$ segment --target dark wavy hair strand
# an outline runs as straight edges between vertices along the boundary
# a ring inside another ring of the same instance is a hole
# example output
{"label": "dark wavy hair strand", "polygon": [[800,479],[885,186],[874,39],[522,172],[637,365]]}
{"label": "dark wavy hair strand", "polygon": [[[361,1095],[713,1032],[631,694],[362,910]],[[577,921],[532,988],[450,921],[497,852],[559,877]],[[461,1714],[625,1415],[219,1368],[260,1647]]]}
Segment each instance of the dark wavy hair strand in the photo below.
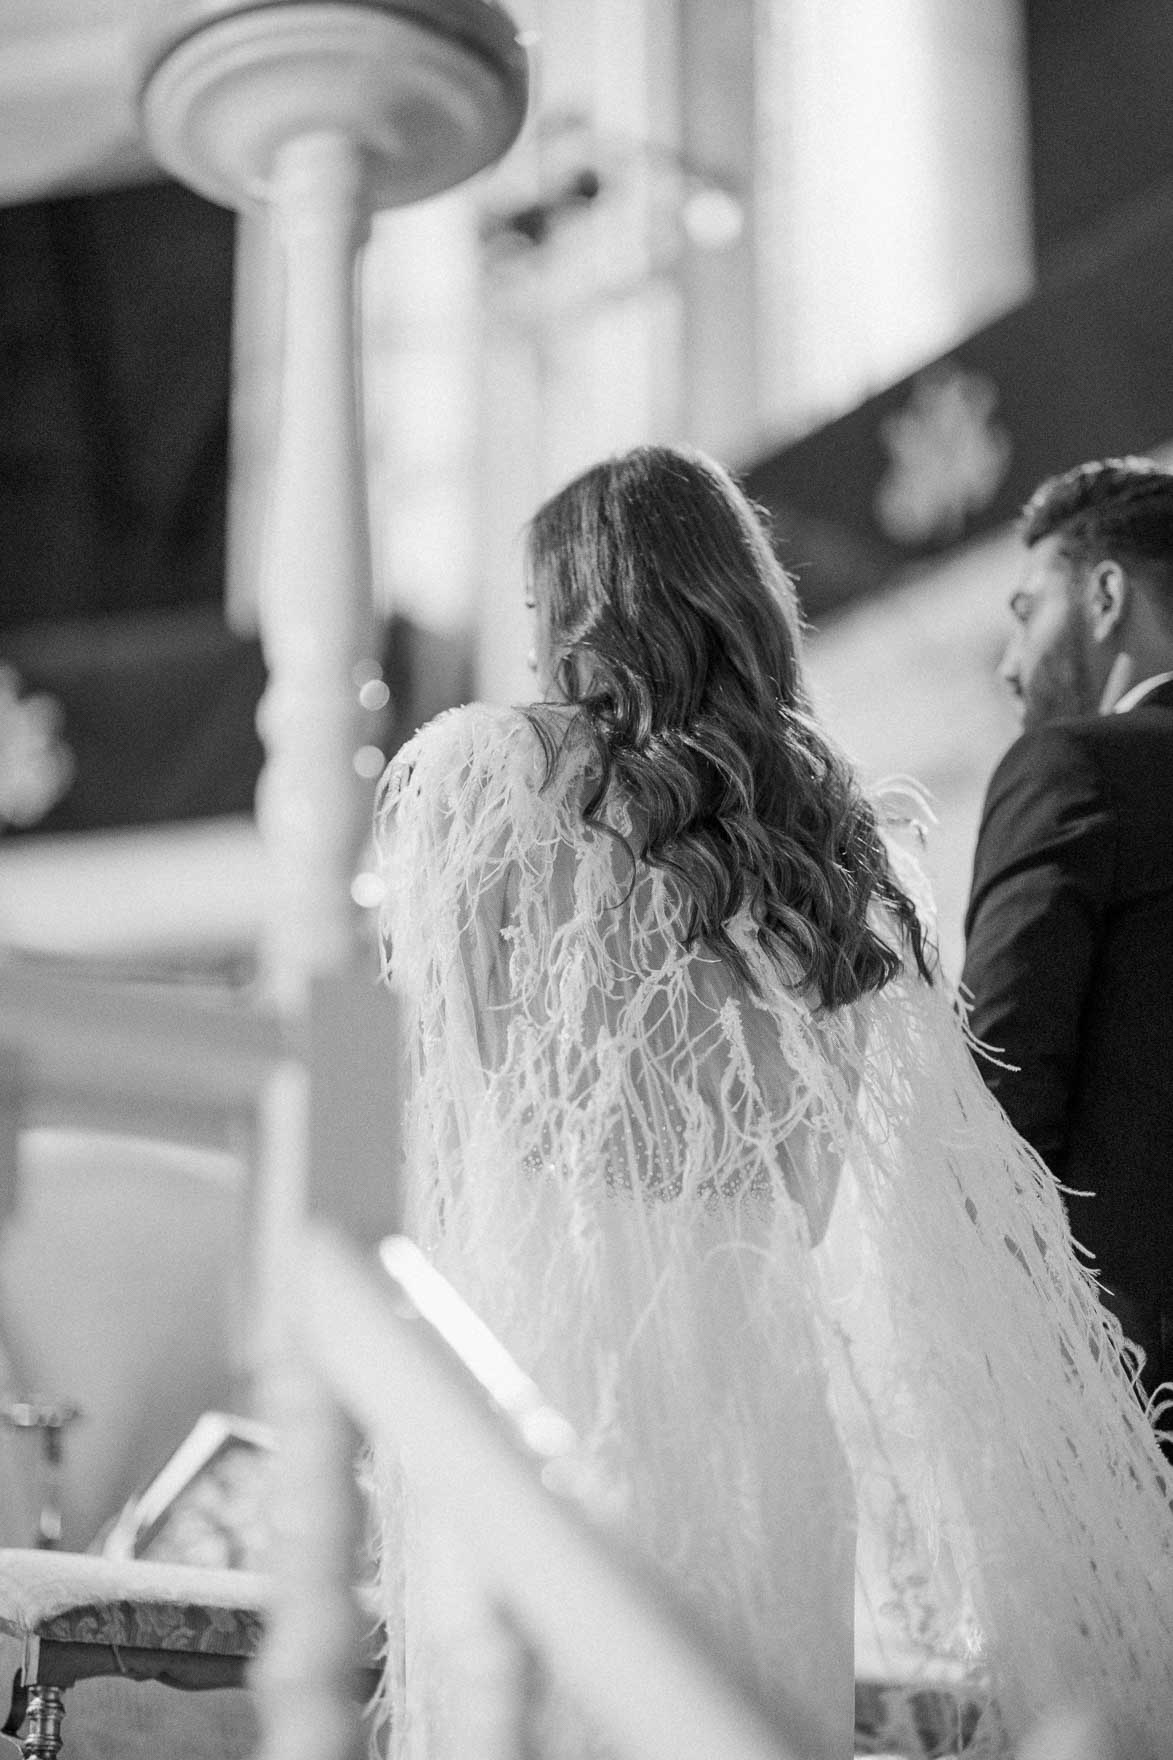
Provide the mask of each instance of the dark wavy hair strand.
{"label": "dark wavy hair strand", "polygon": [[[780,966],[834,1008],[888,983],[904,965],[900,942],[909,946],[921,975],[932,980],[926,939],[914,906],[891,871],[875,815],[847,763],[820,732],[810,713],[800,667],[800,620],[793,585],[773,554],[761,516],[721,468],[701,454],[661,447],[642,447],[590,469],[543,505],[528,528],[528,571],[559,698],[576,707],[597,755],[597,775],[583,810],[586,821],[607,830],[606,807],[616,789],[635,807],[646,841],[632,854],[676,877],[685,903],[684,945],[705,944],[752,983],[745,957],[727,931],[741,907],[750,905],[763,944]],[[540,708],[528,715],[545,748],[548,782],[561,750]],[[896,928],[895,946],[871,926],[870,908],[877,899],[887,907]]]}

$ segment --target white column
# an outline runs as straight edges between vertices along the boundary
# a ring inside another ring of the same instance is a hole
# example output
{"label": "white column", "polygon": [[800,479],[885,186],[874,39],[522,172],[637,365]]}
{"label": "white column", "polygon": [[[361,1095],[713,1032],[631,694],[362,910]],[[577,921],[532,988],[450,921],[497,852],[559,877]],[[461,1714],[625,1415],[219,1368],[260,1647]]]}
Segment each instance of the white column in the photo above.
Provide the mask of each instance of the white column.
{"label": "white column", "polygon": [[346,965],[352,952],[355,914],[349,891],[355,860],[368,829],[369,791],[354,771],[352,758],[363,737],[356,671],[372,658],[374,633],[356,379],[355,258],[366,232],[361,152],[346,135],[327,132],[294,138],[279,150],[270,195],[286,258],[285,357],[281,417],[259,603],[262,642],[271,677],[258,715],[267,757],[257,796],[258,821],[268,866],[269,899],[262,959],[268,987],[280,1004],[297,1005],[310,975]]}
{"label": "white column", "polygon": [[[366,235],[362,153],[342,132],[295,136],[277,155],[270,201],[285,254],[284,372],[270,511],[259,597],[260,630],[270,677],[258,718],[267,753],[256,804],[270,887],[263,948],[264,976],[274,1001],[290,1010],[304,1010],[312,977],[347,967],[354,953],[355,913],[349,890],[355,859],[368,830],[369,792],[352,765],[362,732],[358,687],[373,656],[374,630],[358,392],[356,257]],[[262,1136],[258,1365],[263,1375],[262,1407],[280,1442],[272,1501],[274,1594],[268,1637],[257,1666],[265,1760],[358,1760],[365,1746],[358,1725],[355,1671],[362,1654],[362,1627],[350,1588],[362,1528],[354,1475],[355,1437],[328,1395],[294,1351],[287,1331],[298,1304],[289,1269],[308,1194],[311,1080],[306,1069],[290,1065],[272,1084]]]}
{"label": "white column", "polygon": [[285,316],[285,252],[273,218],[266,209],[238,215],[236,224],[232,328],[232,392],[230,417],[225,614],[230,626],[240,634],[257,634],[259,581],[271,500],[272,453],[281,417]]}
{"label": "white column", "polygon": [[464,191],[377,217],[363,267],[364,365],[368,475],[372,511],[376,600],[383,610],[399,610],[423,627],[450,633],[467,629],[471,617],[476,566],[470,505],[475,475],[477,356],[479,330],[476,210]]}
{"label": "white column", "polygon": [[542,456],[546,415],[540,360],[531,338],[519,330],[501,328],[486,337],[480,388],[481,419],[483,425],[477,498],[481,587],[476,608],[475,643],[476,694],[483,699],[501,703],[529,702],[535,692],[535,680],[525,661],[532,638],[522,592],[522,530],[545,491],[546,477]]}
{"label": "white column", "polygon": [[[525,523],[545,497],[604,455],[645,441],[677,439],[680,435],[682,334],[679,276],[649,273],[653,253],[646,213],[625,183],[623,196],[605,187],[597,209],[567,230],[567,252],[558,243],[538,248],[532,274],[541,280],[544,251],[558,258],[546,277],[549,306],[528,317],[504,310],[488,288],[481,389],[481,481],[479,508],[481,579],[476,658],[479,694],[496,701],[527,700],[534,686],[524,660],[530,639],[523,603],[520,538]],[[649,145],[672,148],[680,144],[676,46],[680,0],[546,0],[528,10],[541,35],[535,58],[542,115],[581,117],[582,160],[604,176],[640,180],[640,152]],[[539,133],[527,144],[534,185],[538,184],[543,145]],[[514,187],[525,188],[518,172],[528,150],[524,140],[514,161]],[[618,169],[626,151],[631,169]]]}
{"label": "white column", "polygon": [[1032,275],[1026,97],[1020,0],[834,0],[758,0],[759,195],[756,223],[760,336],[759,393],[763,429],[773,436],[801,430],[841,412],[931,358],[1027,294]]}
{"label": "white column", "polygon": [[686,247],[682,268],[684,311],[684,437],[732,463],[740,462],[756,429],[759,399],[758,332],[751,225],[756,177],[756,147],[754,93],[756,35],[755,0],[679,0],[679,106],[681,146],[688,161],[725,178],[741,198],[748,217],[740,238],[722,250],[705,249],[694,242]]}

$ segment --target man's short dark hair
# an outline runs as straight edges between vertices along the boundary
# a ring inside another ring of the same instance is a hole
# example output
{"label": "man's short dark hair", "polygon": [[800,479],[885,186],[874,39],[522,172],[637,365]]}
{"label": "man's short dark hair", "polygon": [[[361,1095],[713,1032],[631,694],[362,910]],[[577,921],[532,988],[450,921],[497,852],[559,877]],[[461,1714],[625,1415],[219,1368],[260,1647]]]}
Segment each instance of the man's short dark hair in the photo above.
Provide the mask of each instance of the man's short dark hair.
{"label": "man's short dark hair", "polygon": [[1022,512],[1022,534],[1028,547],[1056,533],[1060,536],[1059,550],[1077,570],[1081,571],[1108,557],[1144,566],[1159,575],[1164,585],[1173,590],[1173,471],[1143,457],[1123,457],[1087,462],[1041,483]]}

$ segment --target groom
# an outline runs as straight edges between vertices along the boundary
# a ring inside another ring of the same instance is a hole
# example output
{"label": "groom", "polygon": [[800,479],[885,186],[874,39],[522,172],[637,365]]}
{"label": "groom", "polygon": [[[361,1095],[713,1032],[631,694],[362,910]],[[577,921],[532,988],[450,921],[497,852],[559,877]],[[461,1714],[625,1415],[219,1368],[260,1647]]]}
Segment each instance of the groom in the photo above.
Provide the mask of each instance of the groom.
{"label": "groom", "polygon": [[1023,732],[993,773],[981,820],[967,920],[964,983],[973,998],[971,1027],[1000,1061],[979,1060],[987,1084],[1060,1182],[1080,1193],[1067,1198],[1073,1234],[1088,1249],[1126,1333],[1145,1350],[1147,1387],[1173,1376],[1173,473],[1141,458],[1088,463],[1041,484],[1024,512],[1025,568],[1010,604],[1014,625],[1001,670],[1020,707]]}

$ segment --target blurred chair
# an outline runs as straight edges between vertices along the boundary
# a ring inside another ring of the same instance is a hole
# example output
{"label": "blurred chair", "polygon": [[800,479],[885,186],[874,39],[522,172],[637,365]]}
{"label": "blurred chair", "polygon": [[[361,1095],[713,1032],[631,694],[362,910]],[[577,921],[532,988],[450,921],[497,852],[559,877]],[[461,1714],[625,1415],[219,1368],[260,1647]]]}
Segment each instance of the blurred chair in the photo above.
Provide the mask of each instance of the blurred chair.
{"label": "blurred chair", "polygon": [[[233,1371],[229,1340],[239,1337],[236,1272],[240,1259],[244,1181],[238,1159],[220,1151],[78,1129],[31,1128],[18,1135],[14,1209],[0,1227],[0,1343],[8,1359],[7,1400],[75,1403],[84,1415],[66,1434],[61,1479],[62,1541],[83,1548],[181,1441],[204,1409],[232,1405]],[[35,1535],[40,1491],[37,1434],[5,1432],[2,1540],[29,1545]]]}
{"label": "blurred chair", "polygon": [[[16,1737],[28,1721],[21,1751],[32,1760],[52,1760],[61,1750],[65,1691],[80,1682],[106,1676],[195,1690],[239,1689],[260,1641],[263,1583],[254,1573],[133,1562],[120,1563],[69,1553],[19,1550],[0,1552],[0,1633],[16,1644],[17,1672],[3,1733]],[[189,1739],[182,1749],[172,1745],[173,1731],[162,1721],[154,1737],[165,1736],[174,1753],[245,1753],[256,1731],[238,1703],[227,1721],[220,1719],[219,1743]],[[120,1717],[106,1720],[105,1735],[126,1744]]]}

